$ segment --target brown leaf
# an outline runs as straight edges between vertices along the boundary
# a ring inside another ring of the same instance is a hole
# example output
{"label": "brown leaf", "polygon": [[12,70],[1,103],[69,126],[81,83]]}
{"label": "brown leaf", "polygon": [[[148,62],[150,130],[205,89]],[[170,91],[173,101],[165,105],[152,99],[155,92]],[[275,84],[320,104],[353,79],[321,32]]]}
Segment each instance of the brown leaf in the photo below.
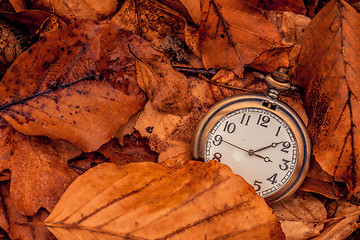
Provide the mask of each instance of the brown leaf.
{"label": "brown leaf", "polygon": [[70,22],[74,22],[81,19],[94,20],[101,20],[115,13],[117,7],[118,1],[114,0],[90,1],[92,0],[31,0],[31,3],[38,9],[46,10],[50,12],[53,12]]}
{"label": "brown leaf", "polygon": [[138,83],[140,87],[147,95],[152,104],[162,112],[180,115],[187,113],[192,107],[192,98],[190,98],[189,83],[185,75],[175,70],[169,61],[165,59],[164,55],[154,50],[149,45],[146,49],[145,47],[131,50],[136,57],[136,71]]}
{"label": "brown leaf", "polygon": [[275,216],[262,198],[257,195],[251,186],[246,183],[240,176],[233,174],[228,167],[217,162],[204,163],[191,161],[185,166],[176,170],[172,170],[155,163],[140,163],[128,164],[118,168],[115,164],[102,164],[90,170],[77,179],[68,189],[56,207],[44,223],[59,240],[66,239],[71,239],[75,236],[79,239],[209,239],[285,239]]}
{"label": "brown leaf", "polygon": [[21,53],[23,50],[21,46],[21,42],[19,38],[19,33],[16,31],[17,30],[6,23],[4,21],[0,20],[0,77],[5,73],[7,69],[13,62]]}
{"label": "brown leaf", "polygon": [[131,135],[124,136],[125,137],[123,146],[120,146],[117,141],[113,139],[101,147],[98,151],[108,158],[110,162],[117,164],[119,166],[126,165],[124,164],[135,162],[146,162],[144,161],[153,162],[157,162],[158,155],[154,152],[150,150],[148,146],[142,141]]}
{"label": "brown leaf", "polygon": [[75,158],[70,159],[67,163],[69,167],[75,171],[80,174],[82,174],[91,168],[98,165],[109,161],[105,156],[97,151],[95,152],[84,153]]}
{"label": "brown leaf", "polygon": [[309,124],[308,128],[313,144],[313,153],[320,166],[337,180],[346,180],[350,194],[360,190],[360,173],[357,165],[360,155],[360,137],[358,129],[360,121],[360,108],[358,97],[360,92],[359,83],[359,57],[360,47],[358,43],[360,14],[344,1],[337,1],[333,0],[326,5],[310,23],[303,39],[302,48],[299,58],[299,65],[298,74],[302,85],[306,87],[305,105],[309,116]]}
{"label": "brown leaf", "polygon": [[229,1],[221,0],[202,0],[202,16],[200,28],[200,39],[203,61],[205,68],[227,68],[232,70],[241,77],[245,65],[251,63],[265,51],[280,46],[281,38],[277,28],[268,21],[261,11],[245,1],[239,1],[233,0]]}
{"label": "brown leaf", "polygon": [[167,113],[160,112],[158,109],[154,107],[151,101],[149,101],[137,120],[135,127],[142,137],[149,139],[149,143],[150,149],[160,154],[159,155],[158,161],[161,162],[167,159],[183,153],[190,157],[191,144],[194,131],[199,120],[214,103],[208,83],[195,78],[191,79],[189,79],[190,93],[187,97],[193,102],[193,108],[186,114],[181,116]]}
{"label": "brown leaf", "polygon": [[16,12],[18,12],[26,10],[26,2],[23,0],[9,0],[9,1]]}
{"label": "brown leaf", "polygon": [[319,236],[312,239],[315,240],[329,240],[327,239],[336,240],[340,240],[347,239],[348,236],[357,229],[359,228],[359,224],[358,220],[360,216],[360,210],[359,206],[344,201],[340,201],[336,203],[337,205],[337,210],[334,218],[332,223],[327,226]]}
{"label": "brown leaf", "polygon": [[293,12],[293,13],[305,15],[307,11],[303,0],[294,0],[290,1],[286,0],[261,0],[259,4],[265,9],[269,10],[286,11]]}
{"label": "brown leaf", "polygon": [[36,9],[31,9],[27,10],[15,13],[9,12],[0,12],[1,17],[14,24],[14,25],[21,26],[21,28],[24,32],[24,34],[29,35],[34,35],[39,29],[46,19],[53,15],[55,15],[50,12],[45,11]]}
{"label": "brown leaf", "polygon": [[82,21],[62,30],[54,32],[43,39],[19,57],[16,62],[12,65],[0,83],[0,92],[5,93],[0,96],[0,114],[17,130],[28,135],[45,135],[51,138],[56,138],[64,139],[80,147],[85,151],[93,151],[111,139],[121,125],[127,122],[128,118],[142,108],[146,101],[145,97],[138,86],[135,77],[135,61],[129,50],[128,44],[134,49],[148,44],[138,37],[120,29],[114,24],[108,22],[96,23],[88,21]]}
{"label": "brown leaf", "polygon": [[[199,23],[195,20],[193,15],[194,11],[196,12],[198,6],[199,15],[199,19],[200,17],[201,12],[200,9],[200,2],[199,0],[191,1],[191,4],[190,1],[176,0],[159,0],[159,2],[160,2],[181,14],[182,15],[189,21],[191,21],[197,24]],[[188,1],[191,6],[190,8],[187,3]],[[194,7],[195,9],[192,8]]]}
{"label": "brown leaf", "polygon": [[191,17],[191,18],[195,24],[199,25],[200,24],[201,14],[201,8],[200,4],[201,0],[180,0],[181,3],[185,6]]}
{"label": "brown leaf", "polygon": [[305,178],[305,179],[301,186],[300,185],[300,190],[304,191],[309,192],[320,194],[330,199],[338,199],[338,193],[336,189],[333,184],[326,182],[316,178]]}
{"label": "brown leaf", "polygon": [[18,211],[25,215],[34,215],[40,208],[44,208],[50,211],[55,205],[66,188],[78,175],[66,165],[68,160],[81,154],[81,150],[62,140],[55,141],[42,137],[30,137],[24,136],[12,130],[11,126],[2,125],[0,135],[4,136],[3,144],[8,144],[1,148],[2,154],[0,161],[0,172],[8,168],[11,173],[11,181],[10,192],[11,198]]}
{"label": "brown leaf", "polygon": [[324,222],[327,218],[327,213],[325,208],[323,204],[316,198],[311,195],[312,194],[298,192],[287,200],[276,203],[271,206],[274,210],[275,213],[280,220],[282,228],[288,240],[304,240],[319,235],[321,230],[324,228]]}
{"label": "brown leaf", "polygon": [[185,20],[182,15],[163,4],[157,1],[137,0],[126,0],[120,10],[114,16],[111,21],[117,24],[126,30],[130,31],[139,35],[156,47],[160,48],[166,36],[172,36],[184,40],[183,33],[185,26]]}
{"label": "brown leaf", "polygon": [[48,217],[49,213],[45,209],[41,209],[35,215],[30,217],[22,215],[16,208],[13,203],[9,195],[9,182],[5,183],[0,183],[0,227],[7,232],[11,239],[32,240],[56,240],[54,236],[43,226],[32,226],[28,224],[32,222],[37,222],[44,221],[44,219]]}

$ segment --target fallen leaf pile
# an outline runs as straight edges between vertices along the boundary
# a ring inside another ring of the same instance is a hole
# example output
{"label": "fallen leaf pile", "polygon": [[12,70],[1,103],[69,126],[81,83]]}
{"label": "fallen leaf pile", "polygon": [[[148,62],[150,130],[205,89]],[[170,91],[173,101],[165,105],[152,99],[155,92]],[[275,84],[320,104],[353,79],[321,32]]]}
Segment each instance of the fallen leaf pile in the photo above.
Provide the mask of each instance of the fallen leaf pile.
{"label": "fallen leaf pile", "polygon": [[[0,239],[48,240],[97,239],[315,239],[359,239],[360,193],[359,77],[359,31],[360,15],[357,1],[333,0],[328,1],[240,0],[158,0],[91,1],[85,0],[2,0],[0,4],[0,170]],[[308,126],[313,146],[312,164],[303,185],[292,197],[269,206],[241,176],[233,174],[230,168],[216,161],[206,163],[192,160],[191,147],[193,134],[198,122],[211,106],[224,98],[243,93],[266,93],[265,83],[253,76],[254,70],[268,75],[279,67],[287,67],[293,84],[301,86],[304,92],[284,92],[280,98],[294,109]]]}

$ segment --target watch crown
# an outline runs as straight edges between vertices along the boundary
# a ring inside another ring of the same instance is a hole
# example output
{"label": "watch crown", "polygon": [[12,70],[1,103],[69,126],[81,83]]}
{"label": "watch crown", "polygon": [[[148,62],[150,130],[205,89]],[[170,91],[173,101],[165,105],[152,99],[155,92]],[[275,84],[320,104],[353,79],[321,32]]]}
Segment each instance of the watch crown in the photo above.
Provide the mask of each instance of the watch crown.
{"label": "watch crown", "polygon": [[289,81],[290,80],[290,76],[288,75],[288,71],[289,72],[287,68],[283,67],[279,67],[277,70],[273,71],[272,75],[274,79],[280,82],[284,83]]}

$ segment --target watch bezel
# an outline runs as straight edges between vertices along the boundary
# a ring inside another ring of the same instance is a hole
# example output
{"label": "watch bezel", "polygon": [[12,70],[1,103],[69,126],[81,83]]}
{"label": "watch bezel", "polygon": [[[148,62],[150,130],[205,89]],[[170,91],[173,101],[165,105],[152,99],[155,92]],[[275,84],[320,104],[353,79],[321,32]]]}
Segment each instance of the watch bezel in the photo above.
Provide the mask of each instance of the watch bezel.
{"label": "watch bezel", "polygon": [[[288,125],[291,129],[293,133],[298,146],[298,160],[294,171],[288,182],[285,184],[278,190],[264,199],[269,203],[273,203],[284,199],[290,196],[298,189],[305,178],[307,172],[310,164],[311,150],[311,141],[305,125],[297,113],[289,106],[285,103],[279,100],[270,98],[265,95],[251,94],[244,94],[227,98],[215,104],[203,117],[200,121],[194,133],[192,148],[193,157],[205,161],[205,151],[207,138],[210,132],[217,122],[223,117],[232,112],[242,108],[258,108],[267,110],[281,117]],[[268,106],[264,106],[264,102],[270,103]]]}

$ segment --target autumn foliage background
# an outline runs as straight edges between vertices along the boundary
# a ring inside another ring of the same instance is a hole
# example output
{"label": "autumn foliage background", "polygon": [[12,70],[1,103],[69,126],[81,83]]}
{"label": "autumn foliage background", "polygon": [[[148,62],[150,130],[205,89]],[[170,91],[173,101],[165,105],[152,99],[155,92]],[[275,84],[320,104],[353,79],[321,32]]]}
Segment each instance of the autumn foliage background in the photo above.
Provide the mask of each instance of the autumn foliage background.
{"label": "autumn foliage background", "polygon": [[[129,0],[123,1],[51,0],[1,0],[0,8],[0,174],[0,239],[298,239],[358,239],[360,173],[359,169],[360,139],[358,127],[360,120],[359,91],[359,55],[360,3],[355,0],[308,1],[262,0],[256,1],[234,0]],[[286,200],[269,206],[240,176],[233,174],[229,168],[217,162],[203,163],[191,158],[191,141],[196,124],[211,106],[223,98],[248,92],[266,93],[266,85],[251,74],[256,71],[268,74],[280,67],[288,67],[292,83],[301,87],[304,91],[283,93],[281,99],[297,111],[307,125],[313,144],[312,164],[306,179],[295,195]]]}

